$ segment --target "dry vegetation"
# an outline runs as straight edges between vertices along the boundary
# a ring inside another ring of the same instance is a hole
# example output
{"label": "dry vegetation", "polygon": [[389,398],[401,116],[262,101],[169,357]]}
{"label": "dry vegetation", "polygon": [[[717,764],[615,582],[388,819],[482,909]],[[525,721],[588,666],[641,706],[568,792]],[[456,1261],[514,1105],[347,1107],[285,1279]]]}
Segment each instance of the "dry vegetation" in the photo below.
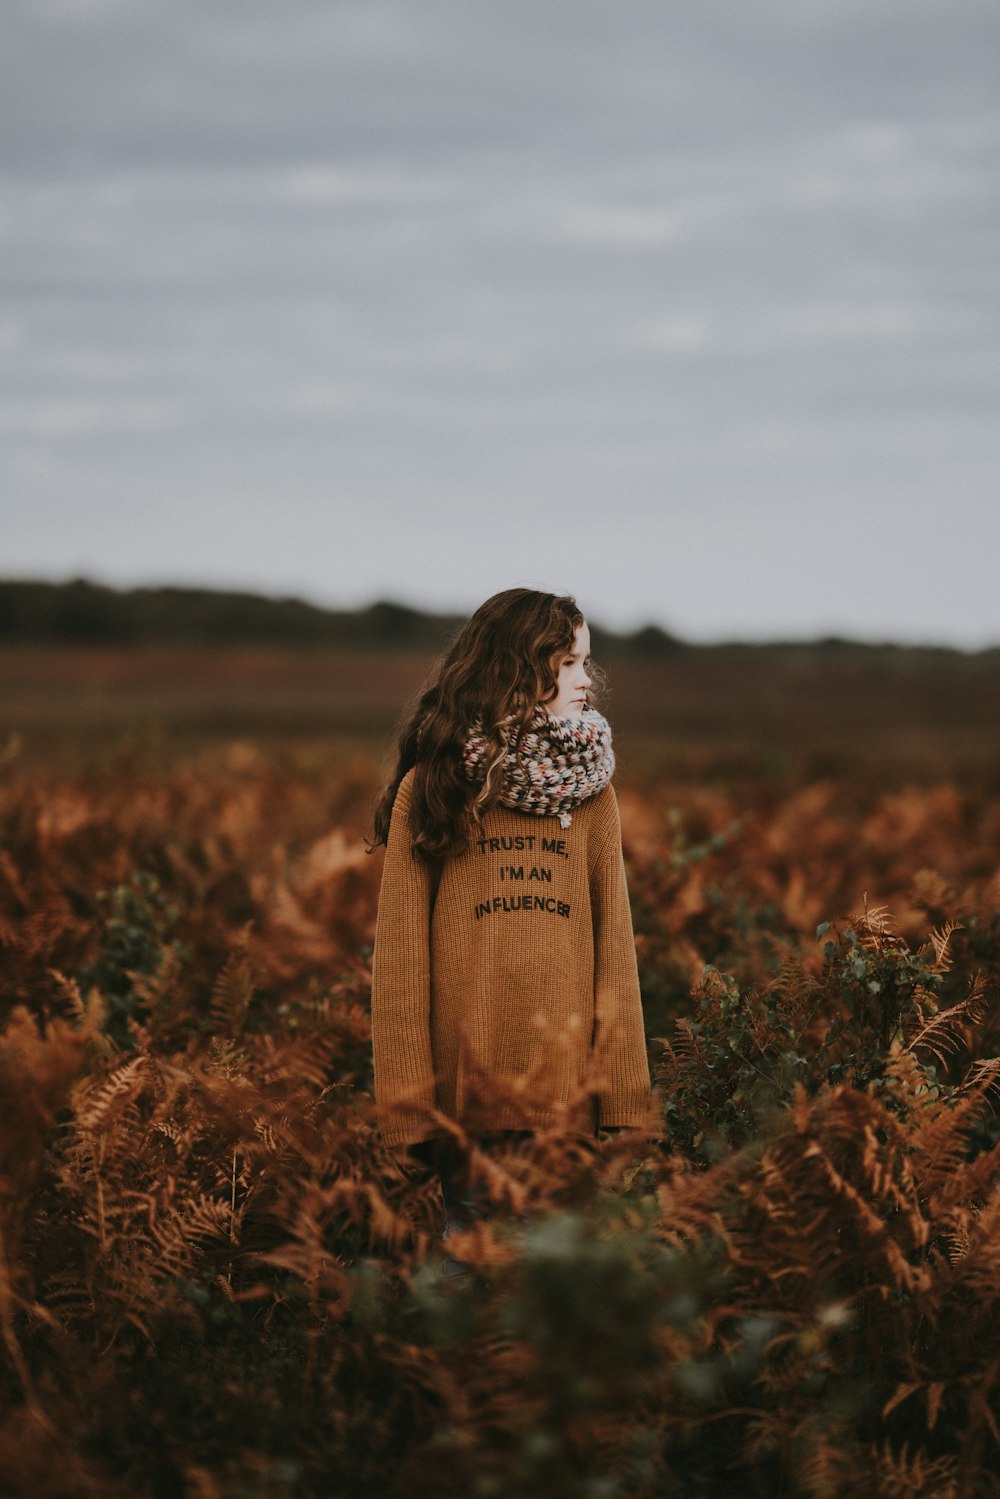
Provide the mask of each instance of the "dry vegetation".
{"label": "dry vegetation", "polygon": [[600,1144],[554,1131],[503,1155],[456,1136],[500,1212],[442,1251],[438,1187],[417,1164],[380,1146],[370,1095],[368,972],[379,868],[360,843],[376,768],[368,754],[288,743],[234,743],[171,756],[120,750],[40,767],[13,750],[0,776],[0,1203],[0,1491],[17,1495],[278,1499],[430,1494],[459,1499],[630,1499],[658,1495],[874,1495],[955,1499],[1000,1493],[1000,1122],[996,1108],[1000,950],[1000,801],[992,771],[957,777],[939,773],[782,772],[723,756],[664,773],[637,747],[620,791],[660,1127]]}

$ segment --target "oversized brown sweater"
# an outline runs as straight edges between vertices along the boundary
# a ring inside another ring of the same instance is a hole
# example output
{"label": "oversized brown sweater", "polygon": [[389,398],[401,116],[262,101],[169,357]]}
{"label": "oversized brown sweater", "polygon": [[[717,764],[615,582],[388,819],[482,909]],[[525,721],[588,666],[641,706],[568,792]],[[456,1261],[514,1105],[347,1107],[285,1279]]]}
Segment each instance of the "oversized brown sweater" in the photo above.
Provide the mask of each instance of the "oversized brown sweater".
{"label": "oversized brown sweater", "polygon": [[[568,830],[557,820],[495,807],[483,817],[466,852],[445,860],[438,879],[412,851],[409,818],[412,770],[399,786],[391,820],[382,879],[373,963],[372,1024],[376,1102],[385,1143],[410,1144],[433,1134],[430,1107],[482,1128],[538,1127],[561,1120],[588,1133],[603,1125],[641,1125],[649,1121],[650,1085],[635,951],[623,860],[617,802],[611,785],[575,809]],[[475,1098],[477,1074],[498,1082],[500,1095],[485,1113]]]}

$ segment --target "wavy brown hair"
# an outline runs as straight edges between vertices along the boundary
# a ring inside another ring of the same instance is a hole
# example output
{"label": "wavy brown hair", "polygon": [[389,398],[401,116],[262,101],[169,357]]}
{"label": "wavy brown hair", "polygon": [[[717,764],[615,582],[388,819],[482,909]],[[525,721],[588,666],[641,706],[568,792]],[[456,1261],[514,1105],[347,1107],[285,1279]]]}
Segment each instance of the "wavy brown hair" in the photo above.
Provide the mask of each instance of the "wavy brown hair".
{"label": "wavy brown hair", "polygon": [[[371,848],[386,843],[393,806],[400,783],[411,767],[415,769],[410,810],[414,852],[430,863],[467,847],[470,818],[477,820],[498,801],[502,788],[501,768],[508,746],[499,725],[514,716],[514,738],[525,730],[537,705],[553,699],[557,689],[557,656],[572,648],[576,629],[585,621],[573,597],[514,587],[492,596],[469,618],[436,666],[400,733],[396,768],[376,806]],[[473,786],[464,772],[463,751],[472,723],[478,720],[488,744],[487,771],[482,787]]]}

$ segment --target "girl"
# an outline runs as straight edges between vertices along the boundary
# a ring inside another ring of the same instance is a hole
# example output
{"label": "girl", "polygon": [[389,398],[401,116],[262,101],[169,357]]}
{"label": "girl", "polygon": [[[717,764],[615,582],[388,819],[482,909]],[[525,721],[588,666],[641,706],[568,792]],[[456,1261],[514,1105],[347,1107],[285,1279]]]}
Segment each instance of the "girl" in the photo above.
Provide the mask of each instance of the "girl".
{"label": "girl", "polygon": [[376,809],[373,845],[386,844],[373,959],[372,1024],[376,1105],[384,1141],[436,1160],[449,1209],[449,1173],[433,1150],[436,1109],[478,1135],[517,1134],[554,1123],[592,1135],[607,1127],[641,1127],[648,1119],[650,1081],[616,798],[610,783],[615,764],[608,721],[590,705],[589,630],[573,598],[516,587],[489,598],[464,626],[432,675],[401,735],[396,770]]}

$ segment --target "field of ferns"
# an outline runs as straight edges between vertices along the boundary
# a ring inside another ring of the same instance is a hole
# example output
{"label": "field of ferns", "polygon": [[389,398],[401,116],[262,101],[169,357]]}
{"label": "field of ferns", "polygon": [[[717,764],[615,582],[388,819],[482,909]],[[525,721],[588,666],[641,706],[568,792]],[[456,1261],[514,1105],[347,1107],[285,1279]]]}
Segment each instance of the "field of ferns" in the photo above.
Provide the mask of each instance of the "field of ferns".
{"label": "field of ferns", "polygon": [[1000,813],[995,770],[966,775],[769,774],[739,765],[683,773],[624,763],[618,783],[656,1105],[655,1129],[594,1140],[555,1129],[504,1150],[451,1134],[497,1214],[443,1244],[438,1181],[413,1157],[380,1144],[372,1097],[368,983],[381,859],[363,846],[379,761],[364,748],[243,738],[163,758],[129,749],[36,765],[12,742],[0,779],[0,1493],[37,1499],[411,1499],[643,1499],[647,1496],[871,1496],[961,1499],[1000,1493]]}

